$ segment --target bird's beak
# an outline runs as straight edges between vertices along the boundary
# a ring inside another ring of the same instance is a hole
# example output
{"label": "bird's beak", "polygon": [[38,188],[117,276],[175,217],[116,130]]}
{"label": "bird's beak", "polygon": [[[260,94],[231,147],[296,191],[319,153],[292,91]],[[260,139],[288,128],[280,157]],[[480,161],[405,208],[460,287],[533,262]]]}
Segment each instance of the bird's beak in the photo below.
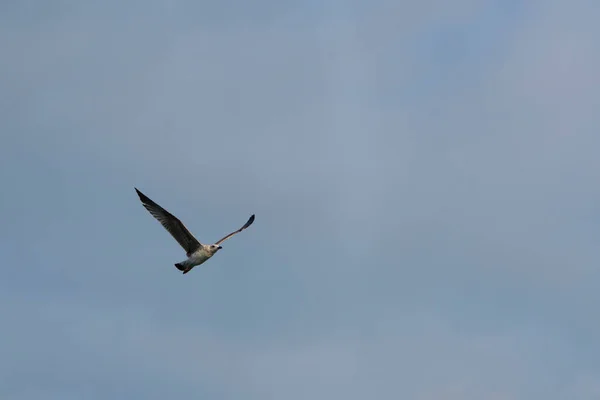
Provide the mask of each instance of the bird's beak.
{"label": "bird's beak", "polygon": [[222,246],[218,246],[218,249],[222,249]]}

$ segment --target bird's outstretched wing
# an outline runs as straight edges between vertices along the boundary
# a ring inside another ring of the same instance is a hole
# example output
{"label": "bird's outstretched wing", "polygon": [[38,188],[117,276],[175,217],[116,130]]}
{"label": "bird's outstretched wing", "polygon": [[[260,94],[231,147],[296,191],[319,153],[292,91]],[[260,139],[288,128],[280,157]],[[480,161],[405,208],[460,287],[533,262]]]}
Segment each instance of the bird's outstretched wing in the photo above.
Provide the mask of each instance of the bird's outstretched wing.
{"label": "bird's outstretched wing", "polygon": [[144,207],[149,211],[151,215],[159,221],[162,225],[184,249],[189,257],[189,255],[201,247],[200,243],[189,231],[179,219],[157,204],[137,189],[136,187],[135,189]]}
{"label": "bird's outstretched wing", "polygon": [[255,217],[254,213],[245,224],[239,229],[227,235],[215,243],[217,245],[221,244],[223,242],[238,233],[239,233],[250,226],[254,221]]}

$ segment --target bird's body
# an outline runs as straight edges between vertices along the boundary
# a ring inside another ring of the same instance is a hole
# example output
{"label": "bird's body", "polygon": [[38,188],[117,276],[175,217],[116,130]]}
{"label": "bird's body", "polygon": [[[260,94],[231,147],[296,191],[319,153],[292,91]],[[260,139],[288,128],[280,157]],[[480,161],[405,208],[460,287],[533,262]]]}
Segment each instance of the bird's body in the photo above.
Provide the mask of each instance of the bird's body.
{"label": "bird's body", "polygon": [[213,256],[217,252],[213,251],[211,252],[209,247],[203,246],[197,250],[193,253],[185,260],[181,262],[174,264],[179,270],[184,271],[187,269],[191,269],[194,267],[202,264]]}
{"label": "bird's body", "polygon": [[135,189],[143,205],[163,226],[183,248],[186,252],[187,259],[173,265],[185,274],[195,267],[202,264],[212,257],[218,251],[223,248],[219,245],[226,240],[250,226],[254,222],[255,215],[253,214],[242,228],[227,235],[214,244],[202,244],[190,233],[180,220],[153,201],[136,188]]}

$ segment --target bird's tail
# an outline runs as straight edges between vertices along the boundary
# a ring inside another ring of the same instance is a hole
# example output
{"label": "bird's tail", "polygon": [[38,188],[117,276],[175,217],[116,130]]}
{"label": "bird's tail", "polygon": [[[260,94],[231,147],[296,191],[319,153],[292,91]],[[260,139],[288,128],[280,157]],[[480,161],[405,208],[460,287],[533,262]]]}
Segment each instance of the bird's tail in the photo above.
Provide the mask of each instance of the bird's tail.
{"label": "bird's tail", "polygon": [[175,263],[174,265],[178,270],[183,271],[187,268],[181,263]]}
{"label": "bird's tail", "polygon": [[186,266],[184,263],[175,263],[174,266],[179,270],[183,272],[183,274],[185,274],[191,270],[191,267]]}

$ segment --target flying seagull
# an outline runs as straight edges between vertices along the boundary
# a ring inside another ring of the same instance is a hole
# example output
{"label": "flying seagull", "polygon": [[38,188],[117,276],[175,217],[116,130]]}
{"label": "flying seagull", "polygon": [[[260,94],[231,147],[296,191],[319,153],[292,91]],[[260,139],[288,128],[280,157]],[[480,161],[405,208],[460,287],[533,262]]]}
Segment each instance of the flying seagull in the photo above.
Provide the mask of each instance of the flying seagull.
{"label": "flying seagull", "polygon": [[155,218],[159,221],[162,225],[186,251],[187,260],[174,264],[174,266],[185,274],[195,267],[203,263],[213,256],[218,250],[222,249],[221,243],[247,228],[254,222],[255,214],[251,215],[248,221],[239,229],[225,236],[214,244],[201,244],[188,230],[179,219],[157,204],[137,189],[135,189],[143,205],[150,213]]}

